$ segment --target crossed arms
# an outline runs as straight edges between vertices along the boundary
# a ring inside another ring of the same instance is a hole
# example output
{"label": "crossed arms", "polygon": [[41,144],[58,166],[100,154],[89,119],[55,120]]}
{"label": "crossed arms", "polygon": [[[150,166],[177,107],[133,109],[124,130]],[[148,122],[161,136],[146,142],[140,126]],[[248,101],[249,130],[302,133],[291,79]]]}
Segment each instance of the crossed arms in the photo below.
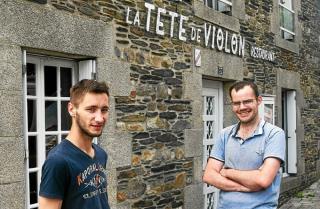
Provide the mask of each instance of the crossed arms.
{"label": "crossed arms", "polygon": [[220,189],[226,191],[251,192],[259,191],[265,189],[270,186],[274,179],[280,167],[280,160],[276,158],[270,157],[266,158],[263,164],[259,169],[255,170],[245,170],[227,169],[223,168],[224,163],[220,161],[213,158],[209,158],[208,163],[204,172],[203,181]]}

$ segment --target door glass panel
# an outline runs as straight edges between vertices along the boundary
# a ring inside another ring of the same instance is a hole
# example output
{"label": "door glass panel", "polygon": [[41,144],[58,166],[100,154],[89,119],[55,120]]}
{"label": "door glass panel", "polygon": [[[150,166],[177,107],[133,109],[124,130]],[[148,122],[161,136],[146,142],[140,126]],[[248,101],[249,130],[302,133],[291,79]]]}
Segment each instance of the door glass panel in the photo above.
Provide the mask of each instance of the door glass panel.
{"label": "door glass panel", "polygon": [[205,132],[206,136],[206,139],[213,139],[214,133],[214,121],[206,121],[205,125],[206,125],[205,129],[206,133]]}
{"label": "door glass panel", "polygon": [[50,150],[57,145],[58,141],[58,139],[57,135],[46,135],[45,140],[46,138],[46,156],[47,156]]}
{"label": "door glass panel", "polygon": [[36,94],[36,65],[32,63],[27,63],[27,95],[30,95],[35,96]]}
{"label": "door glass panel", "polygon": [[45,104],[45,130],[48,131],[56,131],[57,129],[57,102],[55,101],[46,101]]}
{"label": "door glass panel", "polygon": [[214,113],[215,108],[214,103],[214,99],[216,98],[212,97],[208,96],[207,98],[206,96],[206,115],[213,115]]}
{"label": "door glass panel", "polygon": [[69,114],[67,109],[68,101],[62,101],[61,104],[61,130],[64,131],[70,130],[71,126],[71,116]]}
{"label": "door glass panel", "polygon": [[28,142],[29,158],[29,168],[32,168],[37,167],[37,137],[35,136],[29,136],[28,138]]}
{"label": "door glass panel", "polygon": [[29,186],[30,184],[29,188],[30,200],[30,204],[34,204],[38,202],[37,198],[38,194],[37,189],[38,182],[37,177],[37,172],[34,172],[29,174],[29,182],[30,180]]}
{"label": "door glass panel", "polygon": [[71,88],[72,84],[72,73],[71,68],[67,68],[61,67],[60,70],[60,79],[61,87],[60,89],[61,93],[61,97],[68,97],[70,96],[69,89]]}
{"label": "door glass panel", "polygon": [[36,101],[34,100],[28,99],[27,102],[28,116],[27,114],[28,122],[28,130],[29,132],[33,132],[37,131],[37,122]]}
{"label": "door glass panel", "polygon": [[207,194],[207,208],[205,209],[214,209],[214,193],[211,193]]}
{"label": "door glass panel", "polygon": [[45,79],[44,77],[45,83],[45,96],[50,96],[52,97],[57,96],[57,67],[53,66],[44,66],[44,73]]}

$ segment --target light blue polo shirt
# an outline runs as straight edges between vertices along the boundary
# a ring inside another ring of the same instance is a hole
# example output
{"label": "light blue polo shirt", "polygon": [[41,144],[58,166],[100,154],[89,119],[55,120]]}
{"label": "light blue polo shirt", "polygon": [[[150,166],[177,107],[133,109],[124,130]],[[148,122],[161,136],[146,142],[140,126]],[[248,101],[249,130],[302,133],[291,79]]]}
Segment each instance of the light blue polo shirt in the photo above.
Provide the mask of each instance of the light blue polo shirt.
{"label": "light blue polo shirt", "polygon": [[[285,136],[284,131],[280,128],[262,120],[261,120],[257,128],[250,138],[243,141],[237,133],[239,128],[239,123],[222,130],[216,141],[213,149],[210,154],[210,157],[218,160],[224,162],[224,167],[240,170],[255,170],[260,168],[266,158],[271,157],[277,158],[284,162],[285,156]],[[281,173],[279,170],[271,185],[267,189],[257,192],[252,192],[248,193],[242,192],[232,192],[220,191],[218,206],[218,209],[277,209],[281,178]]]}

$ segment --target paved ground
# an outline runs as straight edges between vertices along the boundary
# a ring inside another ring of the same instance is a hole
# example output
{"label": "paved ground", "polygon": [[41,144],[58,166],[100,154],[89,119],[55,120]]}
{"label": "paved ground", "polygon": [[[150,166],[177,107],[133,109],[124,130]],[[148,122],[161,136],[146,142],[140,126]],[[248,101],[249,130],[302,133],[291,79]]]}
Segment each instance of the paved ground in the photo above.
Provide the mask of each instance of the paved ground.
{"label": "paved ground", "polygon": [[308,188],[297,194],[296,197],[291,198],[286,204],[282,205],[279,209],[320,209],[320,180],[313,184]]}

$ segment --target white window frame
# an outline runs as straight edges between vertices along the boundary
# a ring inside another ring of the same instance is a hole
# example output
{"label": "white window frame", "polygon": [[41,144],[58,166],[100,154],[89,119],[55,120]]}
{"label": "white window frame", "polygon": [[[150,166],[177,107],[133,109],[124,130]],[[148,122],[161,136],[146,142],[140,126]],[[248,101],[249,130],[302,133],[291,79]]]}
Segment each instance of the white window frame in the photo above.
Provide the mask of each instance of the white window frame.
{"label": "white window frame", "polygon": [[[282,3],[283,0],[279,0],[279,7],[282,7],[292,13],[293,17],[293,21],[296,21],[295,20],[295,11],[293,9],[293,1],[291,0],[285,0],[286,1],[290,1],[291,8],[290,8],[284,3]],[[282,31],[283,31],[290,34],[295,38],[296,33],[293,31],[291,31],[281,26],[280,27],[280,35]],[[280,9],[279,11],[279,16],[280,20],[279,18],[280,21],[282,17],[280,17]],[[293,27],[295,27],[295,23],[293,22]],[[286,40],[289,40],[285,38],[283,38]],[[294,30],[296,29],[294,28],[293,28]]]}
{"label": "white window frame", "polygon": [[[206,6],[210,8],[212,7],[208,6],[210,4],[207,2],[211,2],[213,7],[211,8],[216,10],[219,11],[218,9],[216,5],[217,5],[218,2],[221,2],[225,4],[230,6],[231,8],[230,7],[230,12],[232,12],[232,0],[228,1],[229,0],[204,0],[205,7]],[[222,11],[220,11],[220,12],[224,12]]]}
{"label": "white window frame", "polygon": [[[58,91],[56,97],[48,97],[44,95],[44,65],[48,66],[57,66],[57,89],[60,85],[60,67],[67,67],[72,69],[72,85],[80,79],[89,78],[87,79],[95,78],[95,60],[86,60],[78,62],[66,59],[43,56],[28,55],[24,49],[22,52],[23,72],[23,101],[24,123],[25,155],[26,188],[26,208],[31,209],[39,207],[38,201],[37,203],[30,204],[30,185],[29,174],[32,173],[37,172],[37,193],[39,189],[41,177],[41,169],[46,157],[46,143],[45,139],[46,135],[57,135],[57,142],[60,143],[62,136],[68,134],[69,131],[65,131],[60,130],[61,124],[61,105],[59,101],[69,101],[69,97],[60,97],[60,91]],[[57,101],[57,120],[58,126],[57,131],[45,131],[45,101]],[[36,63],[36,95],[27,95],[27,76],[26,69],[27,63]],[[28,99],[32,99],[36,101],[36,122],[37,128],[36,132],[28,132],[28,122],[27,113],[28,115],[27,103]],[[37,136],[36,154],[37,164],[35,168],[29,168],[29,150],[28,146],[29,136]],[[93,143],[97,143],[97,138],[95,138]]]}

